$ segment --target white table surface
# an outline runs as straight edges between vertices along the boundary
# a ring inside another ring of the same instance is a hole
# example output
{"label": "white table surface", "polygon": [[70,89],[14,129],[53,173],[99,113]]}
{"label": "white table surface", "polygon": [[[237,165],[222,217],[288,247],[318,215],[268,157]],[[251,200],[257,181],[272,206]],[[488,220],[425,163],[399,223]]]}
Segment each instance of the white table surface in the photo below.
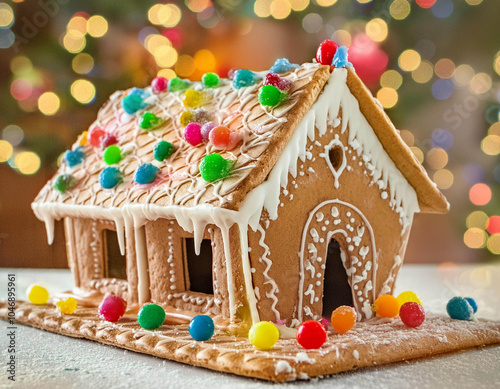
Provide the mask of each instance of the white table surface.
{"label": "white table surface", "polygon": [[[265,382],[211,371],[132,352],[87,340],[71,338],[21,325],[17,329],[17,374],[15,383],[7,380],[6,366],[7,358],[7,322],[0,320],[1,335],[0,388],[86,388],[145,388],[149,389],[162,388],[218,388],[268,388],[275,385]],[[500,346],[447,355],[442,357],[364,369],[317,380],[278,384],[280,388],[298,387],[319,388],[345,387],[356,388],[500,388]],[[479,306],[478,317],[500,320],[500,265],[464,265],[458,266],[404,265],[398,280],[396,293],[406,290],[413,290],[419,294],[427,310],[445,313],[446,301],[455,295],[469,296],[475,298]],[[0,268],[0,299],[5,299],[7,274],[15,273],[19,299],[24,299],[24,291],[33,282],[44,284],[52,294],[72,288],[72,277],[68,270],[11,269]]]}

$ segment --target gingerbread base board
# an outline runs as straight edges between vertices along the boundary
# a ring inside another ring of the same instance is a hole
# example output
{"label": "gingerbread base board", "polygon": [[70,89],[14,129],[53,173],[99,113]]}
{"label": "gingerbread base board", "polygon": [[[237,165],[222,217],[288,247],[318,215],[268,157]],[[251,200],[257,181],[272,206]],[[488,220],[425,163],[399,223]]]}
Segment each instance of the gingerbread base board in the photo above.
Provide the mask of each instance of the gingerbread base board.
{"label": "gingerbread base board", "polygon": [[[287,381],[328,375],[355,369],[441,354],[478,346],[500,343],[500,322],[481,320],[474,322],[458,321],[430,313],[425,323],[418,329],[407,328],[398,320],[390,321],[374,320],[357,324],[354,329],[343,335],[331,334],[323,347],[317,350],[305,350],[293,339],[280,339],[272,351],[259,351],[254,349],[246,338],[229,336],[219,331],[207,342],[195,342],[190,336],[186,325],[165,325],[155,332],[140,328],[133,314],[127,315],[115,324],[98,319],[95,308],[79,309],[72,315],[61,315],[52,305],[40,306],[19,302],[16,309],[16,322],[61,334],[94,340],[138,352],[214,370],[272,381]],[[8,312],[6,302],[0,302],[0,317],[6,319]]]}

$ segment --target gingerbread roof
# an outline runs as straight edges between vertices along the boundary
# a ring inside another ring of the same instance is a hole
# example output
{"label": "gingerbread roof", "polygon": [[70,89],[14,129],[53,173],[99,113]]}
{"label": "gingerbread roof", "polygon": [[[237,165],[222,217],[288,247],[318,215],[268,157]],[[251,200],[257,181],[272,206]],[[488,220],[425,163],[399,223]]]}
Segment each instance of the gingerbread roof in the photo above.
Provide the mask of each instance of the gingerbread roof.
{"label": "gingerbread roof", "polygon": [[[213,120],[243,134],[242,141],[235,149],[228,151],[217,150],[209,143],[193,147],[183,139],[183,128],[178,118],[186,109],[183,104],[184,92],[162,92],[150,95],[145,101],[150,104],[147,110],[164,119],[164,124],[152,131],[145,131],[138,126],[138,118],[143,111],[130,115],[125,113],[121,105],[122,100],[130,91],[115,92],[99,112],[97,119],[89,128],[89,132],[97,128],[103,129],[117,138],[119,146],[125,154],[123,159],[117,166],[123,174],[123,182],[112,189],[103,189],[99,181],[99,174],[107,166],[102,159],[102,150],[87,144],[82,147],[86,157],[82,164],[70,168],[64,160],[56,176],[46,184],[35,200],[33,207],[37,214],[37,209],[59,205],[57,215],[85,215],[85,209],[105,208],[112,209],[132,204],[143,205],[192,207],[199,205],[209,205],[236,211],[249,192],[265,180],[304,117],[318,97],[330,77],[330,67],[313,63],[307,63],[281,76],[292,82],[287,101],[273,109],[265,108],[259,103],[258,94],[262,81],[250,86],[234,90],[230,80],[222,80],[219,86],[208,91],[210,97],[200,108],[213,115]],[[359,102],[360,108],[388,155],[417,194],[420,210],[424,212],[444,212],[449,208],[446,200],[401,138],[385,113],[354,72],[349,69],[346,82],[351,92]],[[203,157],[215,152],[235,162],[230,176],[222,180],[207,182],[201,177],[198,166]],[[140,185],[133,181],[133,175],[138,166],[146,162],[153,162],[160,168],[160,174],[152,184]],[[161,140],[166,140],[176,147],[175,153],[166,161],[154,162],[153,148]],[[62,173],[71,173],[79,183],[75,187],[62,194],[53,188],[55,178]],[[192,83],[191,88],[201,91],[202,83]],[[267,72],[259,73],[263,78]],[[39,214],[40,218],[48,219]]]}

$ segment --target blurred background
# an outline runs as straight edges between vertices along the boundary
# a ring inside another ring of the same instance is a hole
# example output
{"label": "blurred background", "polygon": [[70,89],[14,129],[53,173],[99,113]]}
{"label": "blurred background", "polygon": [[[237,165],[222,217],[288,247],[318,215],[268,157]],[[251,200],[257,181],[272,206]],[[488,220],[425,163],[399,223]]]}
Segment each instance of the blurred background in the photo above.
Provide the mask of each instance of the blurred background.
{"label": "blurred background", "polygon": [[0,266],[31,267],[67,267],[62,223],[58,223],[54,245],[48,247],[43,224],[32,215],[30,203],[47,180],[56,172],[59,157],[93,121],[99,108],[115,90],[134,86],[145,87],[156,76],[189,78],[198,81],[204,73],[214,71],[225,77],[231,68],[268,69],[276,58],[286,57],[297,63],[311,61],[320,42],[329,38],[349,47],[349,57],[359,75],[386,109],[407,143],[452,205],[449,215],[417,215],[406,257],[407,262],[439,263],[460,262],[500,262],[500,37],[498,25],[500,0],[235,0],[137,1],[15,0],[0,2]]}

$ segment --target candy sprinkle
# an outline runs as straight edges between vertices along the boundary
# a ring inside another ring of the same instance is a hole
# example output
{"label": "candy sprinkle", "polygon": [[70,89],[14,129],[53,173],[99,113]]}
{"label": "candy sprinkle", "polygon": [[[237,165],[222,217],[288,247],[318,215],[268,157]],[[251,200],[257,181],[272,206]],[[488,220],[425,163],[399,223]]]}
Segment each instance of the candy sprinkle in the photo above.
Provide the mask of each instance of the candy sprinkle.
{"label": "candy sprinkle", "polygon": [[387,318],[391,318],[397,316],[399,312],[399,304],[397,300],[394,296],[387,294],[378,297],[375,302],[372,306],[372,310],[375,311],[378,316]]}
{"label": "candy sprinkle", "polygon": [[219,76],[215,73],[205,73],[202,78],[202,82],[205,88],[213,88],[219,85],[220,81],[220,80]]}
{"label": "candy sprinkle", "polygon": [[353,307],[347,306],[340,306],[333,311],[331,317],[331,324],[334,329],[341,334],[346,332],[350,330],[355,324],[357,320],[357,315],[356,311]]}
{"label": "candy sprinkle", "polygon": [[258,77],[254,72],[245,69],[241,69],[234,72],[233,81],[232,85],[235,89],[239,89],[243,87],[246,87],[251,86],[257,83],[260,79],[259,75]]}
{"label": "candy sprinkle", "polygon": [[213,336],[215,327],[213,320],[210,316],[206,315],[198,315],[193,318],[190,322],[188,327],[190,335],[197,341],[204,341],[208,340]]}
{"label": "candy sprinkle", "polygon": [[111,322],[116,322],[126,313],[127,304],[124,299],[119,296],[110,294],[106,296],[101,303],[98,308],[98,312],[101,319]]}
{"label": "candy sprinkle", "polygon": [[65,314],[72,314],[77,308],[77,301],[76,299],[72,297],[67,297],[69,298],[56,302],[57,309],[62,313]]}
{"label": "candy sprinkle", "polygon": [[212,182],[226,177],[229,173],[234,162],[225,159],[220,155],[215,153],[207,155],[203,158],[199,166],[200,173],[203,179],[208,182]]}
{"label": "candy sprinkle", "polygon": [[121,161],[122,157],[121,151],[119,147],[115,145],[110,145],[112,146],[109,146],[104,150],[103,157],[104,162],[108,165],[111,165],[119,163]]}
{"label": "candy sprinkle", "polygon": [[473,316],[474,312],[472,307],[467,300],[461,297],[457,296],[449,300],[446,307],[447,312],[452,319],[459,320],[471,320]]}
{"label": "candy sprinkle", "polygon": [[174,153],[175,149],[175,147],[169,142],[161,140],[154,147],[153,153],[154,159],[161,162],[167,159]]}
{"label": "candy sprinkle", "polygon": [[290,63],[290,61],[286,58],[280,58],[282,59],[277,59],[269,71],[273,73],[283,73],[293,71],[297,68],[299,67],[299,65]]}
{"label": "candy sprinkle", "polygon": [[140,117],[138,121],[139,125],[139,127],[147,131],[150,131],[155,129],[162,125],[164,122],[164,120],[160,118],[153,113],[148,111],[149,112],[144,112]]}
{"label": "candy sprinkle", "polygon": [[142,307],[139,311],[137,318],[140,326],[145,329],[152,330],[159,328],[164,323],[166,316],[164,309],[160,305],[154,304],[147,304]]}
{"label": "candy sprinkle", "polygon": [[73,175],[69,174],[63,174],[58,176],[54,182],[53,187],[63,195],[66,191],[71,189],[77,185],[77,181],[75,177]]}
{"label": "candy sprinkle", "polygon": [[83,147],[79,146],[74,150],[67,150],[64,154],[64,158],[70,168],[77,165],[83,162],[85,158],[85,152],[83,151]]}
{"label": "candy sprinkle", "polygon": [[114,167],[106,167],[100,172],[99,177],[99,181],[103,189],[110,189],[114,187],[123,181],[122,174],[118,168]]}
{"label": "candy sprinkle", "polygon": [[139,184],[150,184],[155,180],[157,175],[159,171],[159,168],[150,163],[142,163],[136,170],[134,174],[134,181]]}
{"label": "candy sprinkle", "polygon": [[272,85],[264,85],[259,92],[259,101],[261,105],[266,106],[274,107],[279,105],[287,99],[288,95],[286,92],[281,91],[276,87]]}
{"label": "candy sprinkle", "polygon": [[296,337],[299,344],[306,349],[316,349],[321,347],[325,342],[327,338],[327,334],[325,329],[323,325],[317,321],[312,320],[308,320],[300,324],[297,330]]}
{"label": "candy sprinkle", "polygon": [[47,289],[42,286],[36,284],[32,284],[34,285],[29,286],[26,293],[29,300],[32,304],[39,305],[43,305],[47,304],[49,298],[49,294],[47,290]]}
{"label": "candy sprinkle", "polygon": [[275,345],[278,340],[280,335],[278,329],[275,324],[268,321],[262,321],[252,325],[248,334],[248,338],[250,342],[256,349],[261,350],[269,350]]}

